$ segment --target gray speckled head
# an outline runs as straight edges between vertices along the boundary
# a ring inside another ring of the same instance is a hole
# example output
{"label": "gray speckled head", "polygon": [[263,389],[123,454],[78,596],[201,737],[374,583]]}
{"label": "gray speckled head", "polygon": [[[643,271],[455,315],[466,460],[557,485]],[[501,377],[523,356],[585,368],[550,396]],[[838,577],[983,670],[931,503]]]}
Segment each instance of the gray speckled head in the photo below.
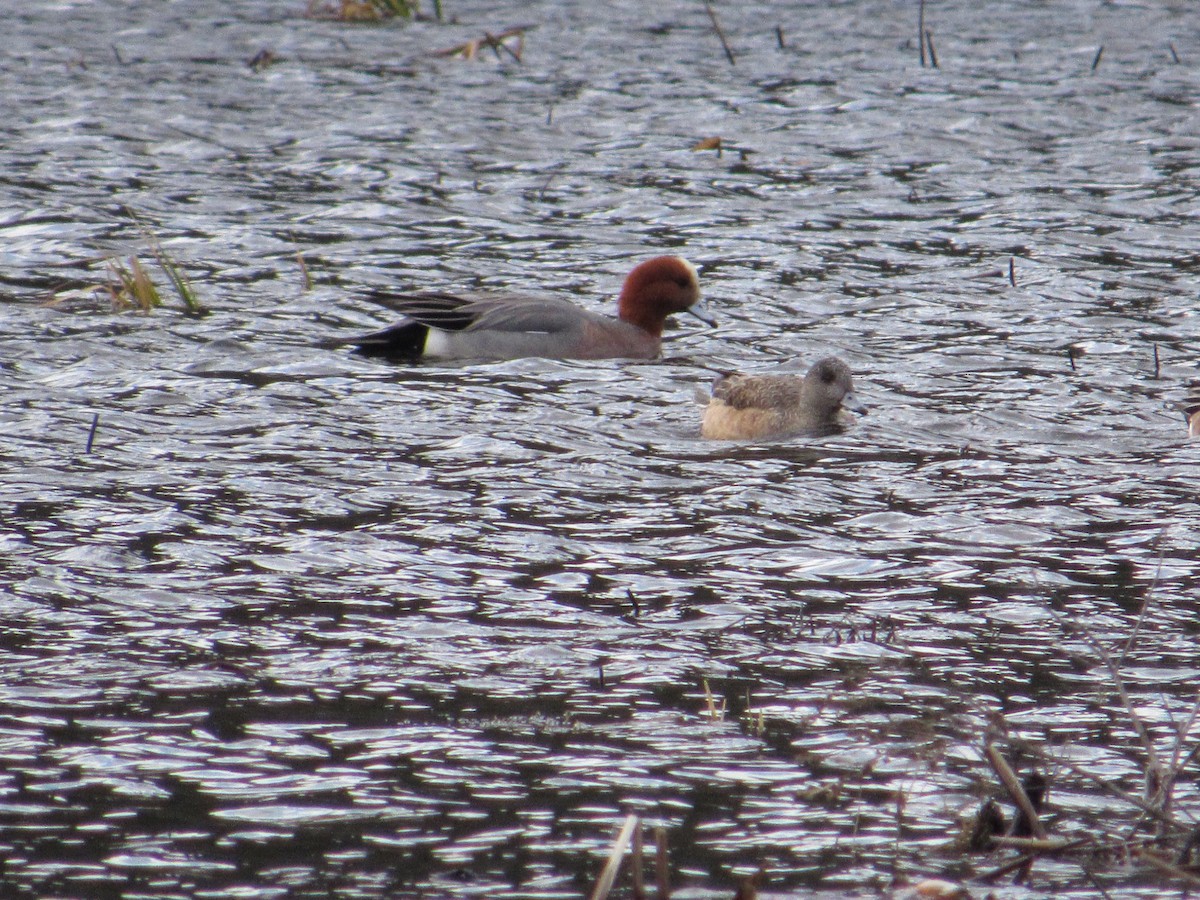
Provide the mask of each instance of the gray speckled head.
{"label": "gray speckled head", "polygon": [[805,377],[804,395],[805,401],[818,417],[832,417],[839,409],[844,408],[865,414],[866,408],[855,398],[852,373],[848,365],[837,357],[825,357],[811,367]]}

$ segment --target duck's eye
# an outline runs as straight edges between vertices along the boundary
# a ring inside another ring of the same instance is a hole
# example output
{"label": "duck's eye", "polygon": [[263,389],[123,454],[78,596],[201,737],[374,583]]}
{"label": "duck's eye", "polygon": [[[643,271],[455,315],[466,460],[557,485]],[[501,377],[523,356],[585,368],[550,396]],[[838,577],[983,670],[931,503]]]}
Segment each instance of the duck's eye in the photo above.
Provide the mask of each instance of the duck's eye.
{"label": "duck's eye", "polygon": [[836,373],[829,369],[824,369],[821,374],[821,378],[824,383],[829,384],[833,383],[836,379]]}
{"label": "duck's eye", "polygon": [[680,287],[685,289],[689,287],[691,283],[691,279],[685,276],[681,276],[675,279],[676,285]]}

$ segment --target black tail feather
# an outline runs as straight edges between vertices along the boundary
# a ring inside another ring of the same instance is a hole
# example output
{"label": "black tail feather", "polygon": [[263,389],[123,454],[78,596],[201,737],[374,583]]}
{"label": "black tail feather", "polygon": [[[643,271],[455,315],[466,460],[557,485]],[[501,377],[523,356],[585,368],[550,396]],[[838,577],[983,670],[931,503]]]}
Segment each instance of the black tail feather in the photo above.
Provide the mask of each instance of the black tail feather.
{"label": "black tail feather", "polygon": [[426,325],[412,321],[404,321],[378,331],[352,339],[350,343],[354,345],[356,353],[368,357],[398,360],[412,360],[418,358],[423,352],[429,329]]}

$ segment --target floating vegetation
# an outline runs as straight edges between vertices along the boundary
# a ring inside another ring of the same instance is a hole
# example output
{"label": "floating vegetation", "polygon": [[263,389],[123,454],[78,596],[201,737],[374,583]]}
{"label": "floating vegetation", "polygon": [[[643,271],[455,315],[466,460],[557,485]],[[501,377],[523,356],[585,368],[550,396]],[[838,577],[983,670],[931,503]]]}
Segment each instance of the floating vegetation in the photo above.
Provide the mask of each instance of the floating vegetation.
{"label": "floating vegetation", "polygon": [[[411,19],[419,13],[419,3],[414,0],[338,0],[310,0],[305,13],[308,18],[352,22],[376,22],[392,18],[400,18]],[[441,19],[441,9],[440,0],[435,0],[434,6],[436,18]]]}

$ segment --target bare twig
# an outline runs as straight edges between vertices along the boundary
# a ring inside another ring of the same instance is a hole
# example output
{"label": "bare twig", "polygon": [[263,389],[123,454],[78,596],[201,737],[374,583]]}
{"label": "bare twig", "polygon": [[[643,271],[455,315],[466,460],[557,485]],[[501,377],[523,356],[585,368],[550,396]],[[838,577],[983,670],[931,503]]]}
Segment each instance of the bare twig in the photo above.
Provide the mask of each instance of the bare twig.
{"label": "bare twig", "polygon": [[1090,772],[1067,759],[1057,757],[1050,754],[1041,747],[1033,744],[1017,736],[1008,736],[1008,742],[1044,761],[1052,762],[1093,783],[1113,796],[1138,809],[1155,819],[1173,827],[1181,827],[1160,809],[1143,799],[1124,790],[1108,779]]}
{"label": "bare twig", "polygon": [[[1181,828],[1171,814],[1171,809],[1174,786],[1179,774],[1200,751],[1200,743],[1183,756],[1187,739],[1200,716],[1200,696],[1196,701],[1187,720],[1177,728],[1169,766],[1165,765],[1145,724],[1128,692],[1121,670],[1128,653],[1132,650],[1148,613],[1153,592],[1152,588],[1147,594],[1132,634],[1116,660],[1088,630],[1077,626],[1056,614],[1055,618],[1065,633],[1080,636],[1103,662],[1129,719],[1145,752],[1145,772],[1147,787],[1145,799],[1134,796],[1064,760],[1060,762],[1152,817],[1159,825],[1159,834],[1165,828]],[[1160,560],[1155,585],[1161,573],[1162,553],[1160,542]],[[1159,541],[1164,539],[1160,532]]]}
{"label": "bare twig", "polygon": [[1150,852],[1141,852],[1136,858],[1147,863],[1161,872],[1183,881],[1192,886],[1200,886],[1200,876],[1163,859]]}
{"label": "bare twig", "polygon": [[1163,562],[1163,544],[1166,528],[1160,530],[1156,540],[1159,550],[1159,558],[1154,581],[1150,589],[1146,591],[1139,613],[1132,632],[1122,648],[1119,657],[1116,661],[1117,668],[1123,668],[1128,655],[1136,645],[1153,599],[1154,589],[1158,582]]}
{"label": "bare twig", "polygon": [[86,441],[85,450],[85,454],[91,454],[100,416],[97,412],[93,417],[93,418]]}
{"label": "bare twig", "polygon": [[1153,796],[1149,798],[1152,803],[1158,803],[1164,815],[1170,817],[1175,785],[1180,775],[1200,750],[1200,744],[1195,745],[1184,757],[1183,752],[1190,734],[1200,716],[1200,696],[1198,696],[1186,721],[1178,726],[1169,764],[1166,768],[1164,775]]}
{"label": "bare twig", "polygon": [[979,880],[986,882],[990,882],[998,879],[1011,872],[1021,870],[1029,866],[1036,859],[1037,853],[1029,853],[1021,856],[1012,861],[980,875]]}
{"label": "bare twig", "polygon": [[1039,853],[1044,852],[1051,853],[1072,850],[1093,843],[1093,839],[1089,837],[1074,839],[1045,839],[1022,837],[996,836],[991,839],[997,845]]}
{"label": "bare twig", "polygon": [[[525,32],[532,26],[524,25],[509,28],[497,33],[484,32],[483,37],[467,41],[454,46],[434,51],[429,55],[437,57],[445,57],[460,56],[465,59],[475,59],[481,49],[492,49],[498,58],[502,49],[510,54],[520,64]],[[516,50],[509,46],[507,41],[516,38]]]}
{"label": "bare twig", "polygon": [[1099,641],[1085,628],[1078,627],[1067,620],[1059,617],[1060,626],[1068,633],[1080,636],[1100,658],[1107,669],[1110,677],[1147,757],[1147,776],[1156,785],[1162,784],[1166,774],[1154,744],[1153,739],[1139,714],[1129,694],[1117,663]]}
{"label": "bare twig", "polygon": [[924,16],[925,6],[925,0],[919,0],[918,15],[918,40],[920,60],[920,64],[923,69],[926,65],[925,38]]}
{"label": "bare twig", "polygon": [[1085,866],[1083,869],[1083,874],[1088,881],[1098,892],[1104,900],[1113,900],[1112,896],[1099,881],[1091,870]]}
{"label": "bare twig", "polygon": [[224,143],[212,137],[168,123],[163,123],[165,128],[192,139],[215,146],[232,154],[239,155],[243,153],[242,150],[229,144]]}
{"label": "bare twig", "polygon": [[720,41],[726,56],[731,66],[735,65],[735,59],[724,34],[718,21],[710,0],[705,0],[705,8],[715,31]]}

